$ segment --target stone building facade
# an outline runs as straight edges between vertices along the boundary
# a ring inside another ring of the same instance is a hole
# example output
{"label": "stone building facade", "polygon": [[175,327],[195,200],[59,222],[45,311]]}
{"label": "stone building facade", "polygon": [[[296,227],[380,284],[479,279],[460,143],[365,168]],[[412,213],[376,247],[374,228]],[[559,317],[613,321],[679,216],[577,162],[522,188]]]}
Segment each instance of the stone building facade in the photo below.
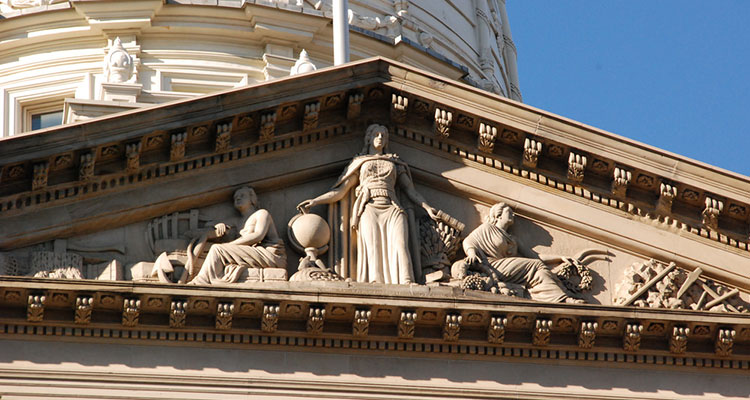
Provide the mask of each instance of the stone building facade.
{"label": "stone building facade", "polygon": [[[195,70],[210,70],[240,57],[216,50],[213,61],[186,63],[174,82],[191,87],[170,100],[145,85],[152,64],[175,62],[148,54],[159,35],[144,34],[168,22],[180,35],[220,14],[267,15],[245,32],[249,39],[272,26],[291,42],[279,18],[295,11],[302,20],[325,21],[325,4],[286,4],[193,5],[182,2],[4,2],[2,29],[26,19],[85,14],[90,27],[107,26],[118,33],[98,49],[98,65],[86,82],[94,89],[91,98],[65,97],[63,111],[82,120],[0,140],[0,395],[4,398],[382,398],[665,399],[747,398],[750,363],[749,275],[750,179],[515,102],[508,57],[496,58],[494,73],[457,54],[413,42],[386,42],[389,27],[367,18],[393,14],[407,33],[425,28],[403,22],[422,13],[419,2],[409,2],[406,16],[398,12],[405,3],[355,3],[360,26],[353,27],[353,54],[370,45],[403,61],[373,56],[326,69],[322,32],[284,58],[287,74],[268,80],[259,61],[252,80],[211,94]],[[200,31],[208,36],[233,25],[226,22]],[[489,16],[502,14],[502,2],[488,2]],[[445,2],[450,7],[486,5],[479,2]],[[75,30],[75,26],[51,23],[44,29]],[[123,32],[136,18],[144,30]]]}
{"label": "stone building facade", "polygon": [[[0,98],[0,137],[10,136],[55,123],[71,123],[97,116],[196,96],[287,76],[305,49],[311,63],[319,68],[332,65],[331,1],[268,1],[226,0],[218,1],[158,0],[108,1],[6,0],[0,6],[3,23],[0,27],[0,87],[3,92]],[[513,43],[503,1],[426,1],[354,0],[350,3],[351,57],[355,60],[380,55],[478,86],[520,101]]]}

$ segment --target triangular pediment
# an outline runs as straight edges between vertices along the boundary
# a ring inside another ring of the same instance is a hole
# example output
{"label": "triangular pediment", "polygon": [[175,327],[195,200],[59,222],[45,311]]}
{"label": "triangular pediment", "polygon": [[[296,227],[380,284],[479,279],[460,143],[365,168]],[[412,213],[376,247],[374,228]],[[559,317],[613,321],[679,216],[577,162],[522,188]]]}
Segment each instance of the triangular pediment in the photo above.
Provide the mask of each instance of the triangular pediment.
{"label": "triangular pediment", "polygon": [[[366,128],[372,124],[384,124],[390,132],[390,149],[406,165],[415,188],[434,208],[442,212],[456,239],[446,265],[465,257],[458,243],[481,226],[492,205],[504,201],[518,217],[510,234],[516,239],[521,253],[531,258],[548,253],[576,258],[558,263],[557,275],[573,274],[573,284],[580,286],[586,270],[592,283],[580,295],[590,305],[545,305],[547,314],[570,313],[532,325],[534,303],[515,300],[502,294],[474,293],[465,285],[448,285],[451,276],[434,278],[430,298],[458,296],[466,302],[519,304],[517,327],[545,335],[549,328],[574,335],[597,327],[579,328],[589,310],[605,334],[622,334],[639,323],[658,337],[692,314],[710,320],[711,311],[743,313],[750,290],[748,228],[750,213],[750,179],[620,137],[390,60],[375,58],[212,95],[141,109],[16,137],[0,140],[0,247],[7,272],[12,259],[18,271],[28,272],[32,251],[53,258],[76,253],[93,260],[117,253],[123,268],[155,256],[159,244],[216,217],[231,215],[232,192],[245,184],[253,187],[285,240],[288,222],[297,214],[296,204],[329,190],[361,150]],[[345,314],[353,314],[356,304],[375,303],[378,291],[406,297],[405,287],[380,285],[373,289],[354,284]],[[701,327],[700,340],[710,342],[723,326],[742,327],[741,320],[723,316],[715,321],[690,324]],[[632,322],[621,305],[654,308],[640,323]],[[33,291],[33,279],[1,278],[26,290],[4,289],[23,297]],[[431,312],[450,329],[449,312],[414,303],[423,317]],[[296,273],[298,253],[287,244],[288,275]],[[331,283],[329,296],[345,296],[347,282]],[[39,281],[46,290],[75,293],[56,282]],[[497,322],[486,309],[470,323]],[[578,272],[572,270],[581,265],[589,248],[599,254]],[[264,301],[248,301],[247,316],[263,308]],[[333,251],[320,259],[330,267],[337,263]],[[200,295],[192,289],[183,293],[195,302]],[[279,291],[288,294],[295,290],[291,281]],[[97,283],[87,281],[85,290],[96,290]],[[749,326],[740,335],[750,341]],[[122,279],[135,277],[130,272],[117,275]],[[122,287],[110,286],[122,298]],[[247,288],[260,289],[261,279]],[[664,308],[682,309],[664,314]],[[321,207],[313,212],[328,216]]]}

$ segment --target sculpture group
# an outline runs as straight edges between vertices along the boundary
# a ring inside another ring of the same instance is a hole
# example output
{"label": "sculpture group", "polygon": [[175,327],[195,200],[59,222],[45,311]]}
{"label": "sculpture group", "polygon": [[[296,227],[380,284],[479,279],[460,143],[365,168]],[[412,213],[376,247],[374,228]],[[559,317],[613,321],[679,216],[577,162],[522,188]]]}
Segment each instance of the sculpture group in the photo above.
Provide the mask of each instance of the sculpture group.
{"label": "sculpture group", "polygon": [[[234,216],[214,220],[196,210],[166,215],[148,224],[146,238],[154,259],[130,265],[128,277],[114,272],[123,270],[122,262],[116,258],[109,261],[86,265],[86,269],[96,268],[110,274],[109,279],[129,279],[173,284],[210,285],[265,281],[347,281],[371,284],[428,285],[446,285],[550,302],[583,302],[581,294],[592,287],[592,277],[585,264],[602,256],[601,251],[585,250],[573,257],[542,255],[535,257],[523,257],[510,230],[514,220],[514,211],[503,202],[492,206],[484,223],[464,235],[465,225],[445,212],[434,207],[415,189],[409,165],[389,149],[389,131],[384,125],[372,124],[365,131],[363,148],[351,161],[328,191],[297,204],[298,213],[288,222],[288,241],[283,240],[269,211],[260,207],[255,190],[246,186],[236,189],[233,195]],[[53,268],[42,276],[82,279],[82,258],[74,253],[59,253],[57,249],[69,246],[63,240],[51,251],[37,252],[55,263],[38,261]],[[0,254],[0,274],[19,274],[18,264],[13,257]],[[301,255],[296,273],[287,277],[287,245]],[[115,240],[113,245],[102,242],[101,250],[114,248],[122,254]]]}
{"label": "sculpture group", "polygon": [[[347,280],[355,282],[386,284],[419,284],[450,285],[549,302],[581,302],[580,291],[553,272],[551,266],[575,266],[579,281],[586,287],[586,269],[579,259],[542,255],[538,258],[519,257],[518,244],[509,231],[514,219],[513,210],[503,202],[492,206],[485,221],[462,240],[465,257],[455,260],[463,224],[430,205],[414,186],[408,164],[388,150],[389,135],[386,126],[373,124],[366,129],[363,150],[355,156],[329,191],[298,203],[299,214],[289,222],[289,241],[294,249],[304,254],[291,280]],[[285,247],[268,210],[260,208],[253,188],[243,187],[234,192],[234,206],[240,216],[232,220],[209,223],[202,232],[194,232],[182,262],[167,252],[160,254],[153,266],[150,277],[165,282],[207,285],[241,282],[248,277],[248,271],[287,268]],[[315,207],[328,205],[328,221],[310,212]],[[331,257],[321,257],[330,250]],[[325,258],[333,264],[326,266]]]}

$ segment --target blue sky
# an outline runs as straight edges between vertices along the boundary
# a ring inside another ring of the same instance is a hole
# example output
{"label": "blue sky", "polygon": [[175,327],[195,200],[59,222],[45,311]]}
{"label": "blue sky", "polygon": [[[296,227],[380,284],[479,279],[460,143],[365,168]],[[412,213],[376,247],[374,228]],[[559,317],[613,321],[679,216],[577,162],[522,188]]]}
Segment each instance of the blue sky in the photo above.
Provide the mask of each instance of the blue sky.
{"label": "blue sky", "polygon": [[525,103],[593,126],[744,175],[750,175],[750,63],[750,0],[506,0],[513,38],[518,50],[519,81]]}

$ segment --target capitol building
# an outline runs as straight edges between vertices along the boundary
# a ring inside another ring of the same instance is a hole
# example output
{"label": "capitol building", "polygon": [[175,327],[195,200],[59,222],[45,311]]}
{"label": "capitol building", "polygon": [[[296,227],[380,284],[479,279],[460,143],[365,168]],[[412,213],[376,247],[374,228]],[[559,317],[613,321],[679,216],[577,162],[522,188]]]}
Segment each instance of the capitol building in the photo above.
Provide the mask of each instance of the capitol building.
{"label": "capitol building", "polygon": [[524,104],[506,0],[0,0],[0,399],[118,399],[745,399],[750,397],[750,179]]}

